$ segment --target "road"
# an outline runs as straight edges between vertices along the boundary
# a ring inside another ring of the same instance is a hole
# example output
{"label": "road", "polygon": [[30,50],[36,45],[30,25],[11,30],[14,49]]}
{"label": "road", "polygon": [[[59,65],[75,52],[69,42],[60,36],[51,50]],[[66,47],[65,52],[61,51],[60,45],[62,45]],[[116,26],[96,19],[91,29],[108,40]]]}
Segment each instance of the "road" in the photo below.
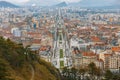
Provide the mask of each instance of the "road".
{"label": "road", "polygon": [[30,66],[32,75],[30,80],[34,80],[35,72],[33,67],[32,66],[31,64]]}
{"label": "road", "polygon": [[60,69],[66,66],[66,67],[70,67],[70,66],[72,63],[71,54],[69,50],[70,50],[68,41],[67,37],[67,33],[68,33],[66,29],[65,28],[64,21],[61,16],[61,12],[59,10],[59,16],[56,16],[57,18],[55,26],[54,37],[54,47],[53,51],[52,62],[56,68]]}

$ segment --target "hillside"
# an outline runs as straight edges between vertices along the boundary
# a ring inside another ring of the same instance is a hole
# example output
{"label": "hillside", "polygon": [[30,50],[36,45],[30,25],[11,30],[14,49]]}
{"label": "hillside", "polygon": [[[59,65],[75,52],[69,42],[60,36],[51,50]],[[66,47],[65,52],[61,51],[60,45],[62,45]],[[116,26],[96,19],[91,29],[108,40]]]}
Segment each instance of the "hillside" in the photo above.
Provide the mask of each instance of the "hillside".
{"label": "hillside", "polygon": [[51,64],[44,61],[40,59],[33,53],[27,48],[23,48],[22,44],[17,44],[13,42],[8,39],[9,40],[6,40],[1,37],[0,38],[0,80],[60,80],[59,71],[51,65]]}
{"label": "hillside", "polygon": [[119,0],[108,0],[110,1],[102,0],[80,0],[80,2],[72,3],[69,4],[69,6],[79,7],[86,8],[99,8],[97,9],[101,8],[103,8],[101,9],[108,8],[106,9],[113,8],[111,9],[115,8],[115,9],[120,7],[120,5]]}
{"label": "hillside", "polygon": [[57,0],[28,0],[25,4],[25,5],[30,6],[34,4],[37,6],[51,6],[56,4],[59,3]]}
{"label": "hillside", "polygon": [[6,7],[13,8],[17,8],[19,7],[9,2],[4,1],[0,1],[0,7],[3,7],[8,8]]}
{"label": "hillside", "polygon": [[61,2],[63,3],[60,3],[54,6],[57,7],[66,7],[67,6],[66,2]]}

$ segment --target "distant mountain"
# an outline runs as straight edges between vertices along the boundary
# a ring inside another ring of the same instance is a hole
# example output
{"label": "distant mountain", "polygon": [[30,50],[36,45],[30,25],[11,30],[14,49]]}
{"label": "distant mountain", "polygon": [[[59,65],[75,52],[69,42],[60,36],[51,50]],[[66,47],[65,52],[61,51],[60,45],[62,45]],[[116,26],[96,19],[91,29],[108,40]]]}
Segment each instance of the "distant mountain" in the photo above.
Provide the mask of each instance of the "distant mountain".
{"label": "distant mountain", "polygon": [[106,6],[102,8],[111,9],[120,9],[120,5],[110,5],[112,6]]}
{"label": "distant mountain", "polygon": [[85,7],[97,7],[110,6],[114,4],[114,0],[108,0],[110,1],[104,0],[81,0],[81,1],[77,3],[72,3],[68,5],[72,6]]}
{"label": "distant mountain", "polygon": [[59,7],[66,7],[67,5],[67,3],[66,2],[62,2],[54,6]]}
{"label": "distant mountain", "polygon": [[95,7],[108,6],[112,4],[112,2],[111,1],[101,0],[82,0],[79,4],[84,7]]}
{"label": "distant mountain", "polygon": [[8,7],[13,8],[17,8],[19,7],[9,2],[5,1],[0,1],[0,7],[4,7],[7,8]]}
{"label": "distant mountain", "polygon": [[24,4],[28,6],[32,6],[33,4],[37,6],[51,6],[57,4],[59,2],[56,0],[29,0],[28,2],[24,3]]}

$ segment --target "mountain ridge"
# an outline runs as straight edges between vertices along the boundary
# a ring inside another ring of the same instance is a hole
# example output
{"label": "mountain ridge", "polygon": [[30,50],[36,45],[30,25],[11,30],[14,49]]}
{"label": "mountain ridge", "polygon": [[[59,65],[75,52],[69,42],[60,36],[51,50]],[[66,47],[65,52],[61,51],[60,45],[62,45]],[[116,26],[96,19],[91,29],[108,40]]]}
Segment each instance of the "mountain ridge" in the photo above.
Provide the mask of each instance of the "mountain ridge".
{"label": "mountain ridge", "polygon": [[0,1],[0,7],[3,7],[8,8],[6,7],[13,8],[18,8],[20,6],[15,5],[12,3],[5,1]]}
{"label": "mountain ridge", "polygon": [[66,2],[62,2],[60,3],[55,5],[55,7],[64,7],[68,6]]}

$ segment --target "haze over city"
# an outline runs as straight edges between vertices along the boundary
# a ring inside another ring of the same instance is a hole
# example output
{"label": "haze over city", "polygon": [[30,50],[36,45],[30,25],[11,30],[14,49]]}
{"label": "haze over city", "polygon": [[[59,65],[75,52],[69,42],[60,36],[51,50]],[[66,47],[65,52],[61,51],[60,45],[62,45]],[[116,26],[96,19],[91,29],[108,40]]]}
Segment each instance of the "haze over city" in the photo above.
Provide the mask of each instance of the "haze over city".
{"label": "haze over city", "polygon": [[0,80],[120,80],[120,0],[0,0]]}
{"label": "haze over city", "polygon": [[[57,4],[61,2],[65,2],[69,4],[70,3],[84,3],[85,5],[89,5],[93,6],[91,5],[95,6],[103,6],[110,5],[114,5],[118,4],[116,5],[120,4],[120,2],[119,4],[120,0],[0,0],[3,1],[9,1],[10,2],[19,4],[30,3],[37,4],[35,3],[39,4],[38,3],[43,6],[47,6]],[[95,4],[96,4],[97,5],[95,5]]]}

